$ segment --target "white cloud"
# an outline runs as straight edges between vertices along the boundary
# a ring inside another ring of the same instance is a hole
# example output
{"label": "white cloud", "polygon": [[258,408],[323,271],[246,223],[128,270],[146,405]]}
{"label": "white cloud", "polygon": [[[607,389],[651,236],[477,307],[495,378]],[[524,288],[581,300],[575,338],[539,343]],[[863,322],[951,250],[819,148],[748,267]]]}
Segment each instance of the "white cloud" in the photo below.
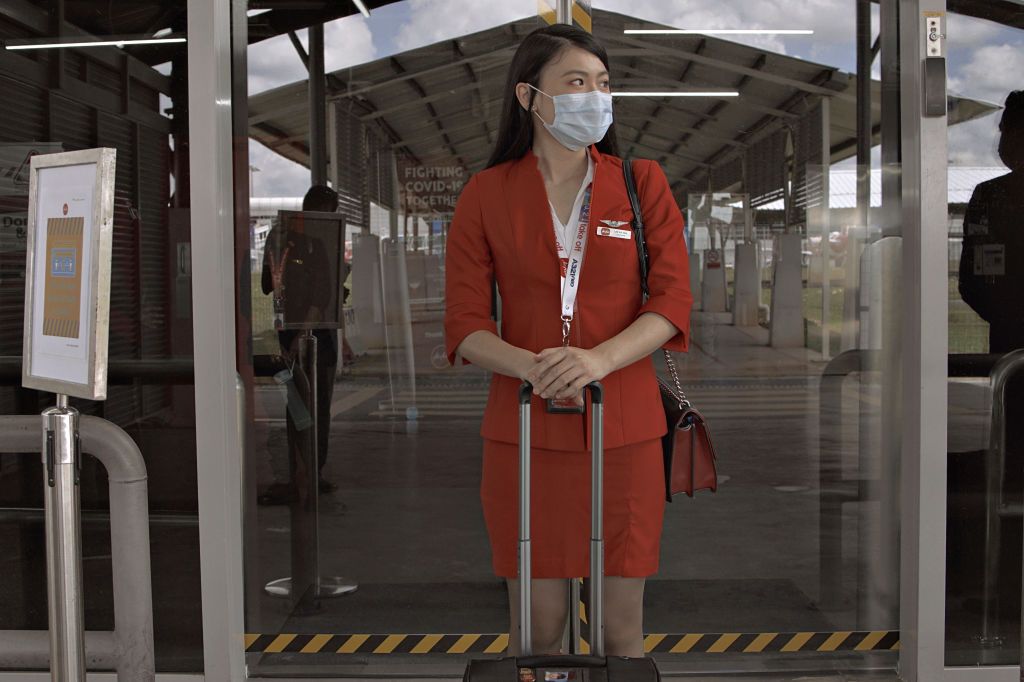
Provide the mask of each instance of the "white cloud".
{"label": "white cloud", "polygon": [[1001,32],[1000,26],[993,22],[953,13],[948,13],[947,18],[946,35],[950,36],[948,44],[961,45],[983,45],[993,41]]}
{"label": "white cloud", "polygon": [[287,35],[282,35],[253,44],[248,47],[248,89],[250,95],[306,78],[306,71],[299,56],[290,41]]}
{"label": "white cloud", "polygon": [[529,16],[535,16],[537,11],[536,0],[504,0],[500,2],[482,2],[478,0],[409,0],[406,19],[397,30],[394,42],[400,52],[473,33]]}
{"label": "white cloud", "polygon": [[[281,35],[249,46],[248,51],[248,77],[249,93],[253,94],[306,79],[307,73],[304,65],[287,35]],[[372,34],[364,18],[359,14],[334,21],[325,25],[324,33],[325,55],[325,70],[329,72],[373,60],[378,55]],[[303,30],[297,33],[304,47],[308,50],[307,32]]]}
{"label": "white cloud", "polygon": [[951,126],[948,131],[948,144],[949,150],[948,157],[950,165],[985,166],[1004,166],[997,155],[998,135],[998,114],[983,117],[983,118]]}
{"label": "white cloud", "polygon": [[[949,53],[949,71],[951,75],[948,82],[948,87],[951,92],[992,102],[1002,104],[1009,92],[1024,87],[1024,48],[1020,45],[1003,44],[985,45],[969,50],[962,50]],[[963,63],[957,62],[961,54],[970,59]]]}
{"label": "white cloud", "polygon": [[250,165],[257,167],[259,172],[253,172],[253,189],[252,196],[267,197],[302,197],[310,185],[310,170],[272,151],[258,142],[250,139],[249,144]]}
{"label": "white cloud", "polygon": [[354,15],[325,24],[325,69],[329,72],[375,60],[378,55],[378,50],[374,42],[372,33],[365,18],[360,15]]}

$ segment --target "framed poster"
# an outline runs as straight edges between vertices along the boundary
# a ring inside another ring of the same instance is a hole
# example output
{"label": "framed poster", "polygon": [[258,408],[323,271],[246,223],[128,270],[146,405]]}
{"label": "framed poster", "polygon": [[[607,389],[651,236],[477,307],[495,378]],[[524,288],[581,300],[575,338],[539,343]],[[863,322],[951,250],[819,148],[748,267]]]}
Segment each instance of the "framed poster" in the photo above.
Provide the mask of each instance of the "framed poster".
{"label": "framed poster", "polygon": [[110,283],[116,150],[107,148],[32,156],[30,170],[22,386],[30,388],[93,400],[106,399]]}
{"label": "framed poster", "polygon": [[273,298],[275,328],[281,330],[304,329],[337,329],[342,327],[343,285],[348,273],[344,257],[345,217],[338,213],[307,211],[279,211],[277,223],[268,235],[265,247],[263,270],[264,290],[269,291]]}

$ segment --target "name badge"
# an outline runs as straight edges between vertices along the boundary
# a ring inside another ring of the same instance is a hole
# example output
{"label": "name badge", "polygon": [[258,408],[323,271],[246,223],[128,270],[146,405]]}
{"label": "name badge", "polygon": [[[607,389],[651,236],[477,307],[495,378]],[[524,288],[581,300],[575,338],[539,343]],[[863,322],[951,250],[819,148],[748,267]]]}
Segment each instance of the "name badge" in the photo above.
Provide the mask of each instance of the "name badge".
{"label": "name badge", "polygon": [[632,239],[632,233],[628,230],[614,228],[603,226],[599,226],[596,233],[600,236],[612,237],[622,239]]}

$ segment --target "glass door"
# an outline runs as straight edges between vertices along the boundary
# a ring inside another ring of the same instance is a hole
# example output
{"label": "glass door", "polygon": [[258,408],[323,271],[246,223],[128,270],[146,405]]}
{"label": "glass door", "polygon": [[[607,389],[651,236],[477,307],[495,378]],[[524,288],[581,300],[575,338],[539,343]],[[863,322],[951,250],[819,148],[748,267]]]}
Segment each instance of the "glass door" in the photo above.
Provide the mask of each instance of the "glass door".
{"label": "glass door", "polygon": [[666,507],[660,570],[647,581],[645,621],[648,649],[668,673],[723,669],[815,671],[878,668],[895,671],[899,646],[899,499],[896,481],[900,454],[897,364],[901,341],[898,306],[901,242],[898,85],[900,76],[891,7],[856,2],[798,3],[770,7],[754,3],[664,3],[638,11],[634,2],[594,2],[594,34],[609,45],[615,62],[616,119],[622,155],[659,161],[685,214],[695,304],[690,351],[677,359],[686,394],[709,420],[720,456],[718,492],[679,499]]}
{"label": "glass door", "polygon": [[[492,3],[447,0],[347,3],[297,13],[252,0],[234,35],[248,50],[233,66],[249,90],[244,107],[236,100],[236,135],[250,140],[234,161],[246,176],[236,217],[241,329],[248,421],[245,454],[246,659],[251,675],[459,674],[469,657],[500,655],[509,643],[506,583],[495,575],[479,496],[482,477],[480,423],[491,377],[473,366],[449,367],[443,350],[444,260],[453,207],[465,182],[483,167],[494,146],[508,62],[525,34],[558,18],[554,8],[530,2]],[[896,3],[792,3],[771,12],[749,3],[633,3],[574,3],[570,16],[608,49],[620,154],[659,162],[683,216],[694,303],[690,351],[676,357],[687,394],[710,421],[719,455],[719,488],[666,504],[658,570],[645,587],[644,648],[666,672],[895,670],[899,653],[900,381],[903,202]],[[950,126],[968,126],[991,111],[983,98],[950,90]]]}

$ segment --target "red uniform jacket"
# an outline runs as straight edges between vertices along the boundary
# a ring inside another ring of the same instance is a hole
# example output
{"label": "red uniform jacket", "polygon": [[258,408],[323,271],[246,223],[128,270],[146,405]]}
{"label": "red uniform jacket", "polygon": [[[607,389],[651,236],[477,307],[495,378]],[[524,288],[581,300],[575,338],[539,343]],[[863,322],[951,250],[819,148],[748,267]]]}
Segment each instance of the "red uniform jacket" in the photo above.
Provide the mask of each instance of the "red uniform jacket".
{"label": "red uniform jacket", "polygon": [[[502,303],[502,328],[499,335],[510,344],[536,352],[561,345],[559,264],[546,192],[534,153],[476,173],[462,190],[449,231],[445,264],[446,288],[445,336],[449,362],[454,363],[457,346],[470,334],[481,329],[499,333],[491,317],[491,281],[496,277]],[[651,297],[643,307],[638,258],[635,240],[596,235],[602,220],[621,221],[620,229],[629,230],[632,213],[622,173],[622,160],[590,148],[594,164],[591,216],[570,345],[591,349],[625,329],[643,312],[657,312],[681,330],[664,347],[682,352],[688,349],[692,296],[689,285],[689,265],[683,234],[684,222],[661,167],[654,161],[635,161],[634,166],[650,258],[649,284]],[[646,357],[603,378],[606,449],[660,437],[667,429],[651,357]],[[532,402],[531,433],[533,447],[561,450],[583,450],[589,447],[589,416],[547,413],[544,400],[535,395]],[[494,373],[480,434],[487,439],[518,443],[518,378]]]}

